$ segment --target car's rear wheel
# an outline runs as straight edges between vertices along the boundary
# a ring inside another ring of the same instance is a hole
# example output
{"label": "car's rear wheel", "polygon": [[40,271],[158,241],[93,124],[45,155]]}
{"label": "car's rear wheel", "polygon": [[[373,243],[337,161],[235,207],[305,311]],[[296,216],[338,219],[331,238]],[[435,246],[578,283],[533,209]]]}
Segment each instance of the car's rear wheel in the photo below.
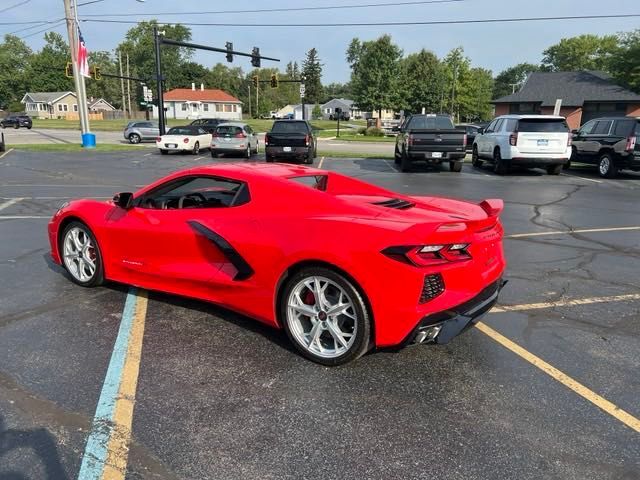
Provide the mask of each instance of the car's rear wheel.
{"label": "car's rear wheel", "polygon": [[61,237],[61,254],[64,266],[70,275],[72,280],[79,285],[86,287],[91,287],[101,285],[104,280],[102,256],[97,242],[95,237],[87,225],[80,222],[75,221],[66,226]]}
{"label": "car's rear wheel", "polygon": [[478,150],[476,145],[473,146],[472,155],[472,160],[471,162],[473,167],[479,168],[483,165],[483,161],[479,159],[479,157]]}
{"label": "car's rear wheel", "polygon": [[198,155],[200,152],[200,146],[199,142],[196,141],[193,148],[192,153],[194,155]]}
{"label": "car's rear wheel", "polygon": [[210,151],[211,155],[212,158],[216,158],[218,157],[218,153],[213,150]]}
{"label": "car's rear wheel", "polygon": [[274,162],[275,158],[273,156],[269,155],[267,155],[266,158],[266,162],[270,162],[268,163]]}
{"label": "car's rear wheel", "polygon": [[247,148],[244,153],[244,157],[247,159],[250,159],[252,155],[251,148],[249,144],[247,147]]}
{"label": "car's rear wheel", "polygon": [[453,172],[461,172],[462,170],[463,162],[461,161],[457,161],[453,162],[449,162],[450,171]]}
{"label": "car's rear wheel", "polygon": [[256,146],[253,152],[253,153],[257,155],[258,153],[259,155],[259,142],[256,142]]}
{"label": "car's rear wheel", "polygon": [[408,155],[405,150],[402,151],[400,162],[400,168],[402,172],[410,172],[411,168],[411,159]]}
{"label": "car's rear wheel", "polygon": [[166,155],[168,154],[168,150],[160,149],[160,151],[162,155]]}
{"label": "car's rear wheel", "polygon": [[131,144],[139,144],[141,140],[141,136],[135,133],[133,133],[129,135],[129,140]]}
{"label": "car's rear wheel", "polygon": [[343,364],[362,356],[369,349],[371,322],[367,305],[355,286],[341,274],[324,267],[308,267],[299,271],[288,280],[280,302],[280,317],[288,336],[302,355],[320,364],[332,366]]}
{"label": "car's rear wheel", "polygon": [[19,123],[17,123],[14,125],[14,129],[19,129],[20,127]]}
{"label": "car's rear wheel", "polygon": [[549,175],[560,175],[560,174],[562,170],[562,164],[557,164],[559,165],[550,165],[546,167],[546,170]]}
{"label": "car's rear wheel", "polygon": [[503,175],[509,172],[509,168],[506,162],[502,159],[500,150],[496,149],[494,152],[494,172],[499,175]]}
{"label": "car's rear wheel", "polygon": [[398,149],[396,144],[394,151],[394,162],[396,165],[400,164],[401,160],[401,155]]}
{"label": "car's rear wheel", "polygon": [[614,178],[617,174],[617,168],[614,164],[611,154],[606,153],[601,156],[599,161],[598,168],[600,176],[607,178]]}

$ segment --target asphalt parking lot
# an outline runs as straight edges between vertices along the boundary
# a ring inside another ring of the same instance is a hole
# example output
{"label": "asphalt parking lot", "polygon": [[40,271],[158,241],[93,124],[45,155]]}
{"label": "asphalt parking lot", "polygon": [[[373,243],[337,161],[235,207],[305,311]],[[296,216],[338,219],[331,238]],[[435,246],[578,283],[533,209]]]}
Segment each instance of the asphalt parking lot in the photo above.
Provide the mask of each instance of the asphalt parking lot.
{"label": "asphalt parking lot", "polygon": [[[128,478],[248,479],[435,478],[460,479],[640,479],[640,174],[622,174],[615,180],[600,179],[593,168],[575,169],[555,178],[538,171],[515,172],[505,177],[465,164],[462,174],[427,167],[408,174],[399,173],[390,160],[319,158],[316,164],[405,193],[454,196],[474,200],[504,198],[508,286],[502,292],[500,306],[486,316],[482,325],[442,346],[419,346],[397,351],[374,352],[347,366],[328,369],[297,356],[284,335],[249,319],[202,302],[150,292],[139,361],[128,462],[119,465]],[[46,222],[64,200],[79,197],[110,198],[115,192],[131,190],[179,168],[213,161],[209,156],[163,155],[148,151],[93,155],[10,152],[0,159],[0,479],[77,479],[129,288],[112,284],[92,290],[76,286],[49,260]]]}

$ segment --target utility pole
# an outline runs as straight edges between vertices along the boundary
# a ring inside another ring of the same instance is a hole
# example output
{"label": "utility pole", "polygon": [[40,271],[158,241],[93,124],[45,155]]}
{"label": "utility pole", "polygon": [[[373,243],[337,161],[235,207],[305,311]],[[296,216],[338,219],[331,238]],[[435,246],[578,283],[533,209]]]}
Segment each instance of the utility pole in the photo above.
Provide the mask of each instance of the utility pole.
{"label": "utility pole", "polygon": [[77,54],[78,44],[78,34],[77,6],[74,0],[63,0],[72,62],[74,82],[78,106],[78,110],[82,135],[82,146],[95,147],[95,137],[88,139],[91,136],[89,123],[85,84],[84,78],[80,73],[79,66],[77,62],[78,58]]}
{"label": "utility pole", "polygon": [[259,81],[258,84],[256,87],[256,108],[255,106],[256,113],[255,117],[258,118],[259,118]]}
{"label": "utility pole", "polygon": [[161,52],[161,42],[160,33],[155,25],[153,29],[154,37],[155,52],[156,74],[157,96],[158,106],[159,128],[159,132],[161,136],[165,134],[165,119],[163,89],[164,89],[162,75]]}
{"label": "utility pole", "polygon": [[252,117],[252,99],[251,88],[251,84],[249,84],[248,86],[249,98],[248,96],[249,102],[249,117]]}
{"label": "utility pole", "polygon": [[[127,96],[128,106],[129,118],[133,117],[132,116],[131,98],[130,91],[130,80],[131,79],[127,78]],[[130,78],[130,73],[129,56],[128,51],[126,54],[126,76]]]}
{"label": "utility pole", "polygon": [[128,118],[127,109],[124,86],[123,72],[121,54],[120,50],[118,50],[118,58],[120,78],[121,85],[122,105],[122,109],[124,114],[126,118]]}

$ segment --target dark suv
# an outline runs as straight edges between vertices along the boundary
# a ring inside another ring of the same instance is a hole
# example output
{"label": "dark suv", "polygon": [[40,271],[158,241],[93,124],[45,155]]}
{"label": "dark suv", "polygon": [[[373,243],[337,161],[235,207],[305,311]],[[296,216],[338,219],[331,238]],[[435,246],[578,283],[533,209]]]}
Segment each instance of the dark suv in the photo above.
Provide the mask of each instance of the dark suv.
{"label": "dark suv", "polygon": [[640,119],[631,117],[605,117],[592,120],[586,123],[578,130],[573,130],[572,152],[571,161],[597,165],[601,177],[614,178],[619,170],[626,169],[640,172],[640,123]]}
{"label": "dark suv", "polygon": [[32,119],[27,115],[10,115],[0,121],[0,126],[3,128],[12,127],[16,129],[21,127],[25,127],[28,129],[32,129]]}
{"label": "dark suv", "polygon": [[231,120],[225,120],[214,118],[201,118],[191,122],[190,125],[197,126],[201,127],[209,133],[213,134],[216,128],[219,124],[224,123]]}

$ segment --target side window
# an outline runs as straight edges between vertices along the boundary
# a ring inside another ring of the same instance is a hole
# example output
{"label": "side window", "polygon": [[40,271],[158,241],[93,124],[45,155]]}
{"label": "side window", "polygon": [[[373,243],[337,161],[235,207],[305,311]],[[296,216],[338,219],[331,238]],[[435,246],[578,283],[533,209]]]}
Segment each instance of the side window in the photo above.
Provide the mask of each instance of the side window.
{"label": "side window", "polygon": [[511,133],[515,131],[517,127],[518,121],[519,120],[513,119],[506,119],[505,131]]}
{"label": "side window", "polygon": [[615,122],[613,134],[620,137],[626,137],[632,135],[634,131],[634,123],[637,124],[637,122],[625,120],[621,121],[617,121]]}
{"label": "side window", "polygon": [[612,124],[612,121],[598,121],[593,129],[592,134],[601,135],[608,135]]}
{"label": "side window", "polygon": [[596,124],[596,121],[593,120],[588,122],[581,127],[579,131],[580,135],[588,135],[592,133],[592,131]]}
{"label": "side window", "polygon": [[497,133],[501,131],[502,127],[505,122],[505,119],[499,119],[496,123],[494,127],[494,132]]}
{"label": "side window", "polygon": [[250,200],[247,184],[241,182],[228,179],[213,177],[185,177],[168,183],[143,196],[140,200],[138,205],[142,208],[167,210],[180,209],[215,208],[222,208],[236,206],[246,203]]}
{"label": "side window", "polygon": [[254,134],[253,133],[252,129],[251,127],[247,125],[245,128],[246,133],[250,135]]}
{"label": "side window", "polygon": [[494,120],[489,124],[485,130],[485,133],[491,133],[494,131],[494,127],[495,127],[498,121],[499,120]]}

